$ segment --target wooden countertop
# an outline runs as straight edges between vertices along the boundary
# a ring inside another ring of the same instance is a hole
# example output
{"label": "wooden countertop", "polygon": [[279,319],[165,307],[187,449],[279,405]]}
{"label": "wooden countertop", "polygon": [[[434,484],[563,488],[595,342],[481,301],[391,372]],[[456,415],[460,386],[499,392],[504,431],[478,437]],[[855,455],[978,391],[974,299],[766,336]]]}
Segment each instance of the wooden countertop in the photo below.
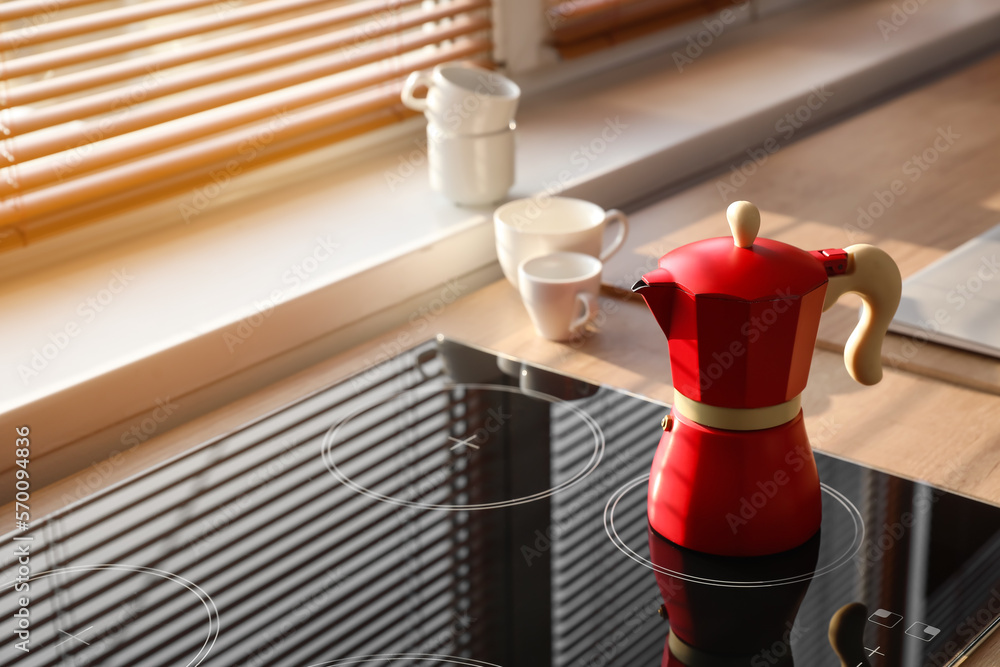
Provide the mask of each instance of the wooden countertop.
{"label": "wooden countertop", "polygon": [[[797,142],[770,156],[736,192],[720,196],[716,176],[633,214],[631,247],[609,263],[606,278],[615,285],[629,284],[649,266],[645,263],[679,244],[724,233],[725,199],[749,199],[760,206],[764,220],[762,234],[810,248],[839,246],[855,242],[874,242],[896,257],[905,276],[1000,221],[1000,84],[1000,56],[994,56]],[[807,427],[815,449],[1000,505],[1000,371],[995,361],[928,345],[886,369],[882,383],[864,388],[850,380],[839,352],[856,311],[848,304],[826,315],[803,403]],[[602,295],[598,326],[571,345],[536,338],[514,288],[502,280],[449,305],[439,316],[401,327],[227,407],[141,444],[122,455],[107,484],[241,425],[438,333],[579,377],[669,402],[672,397],[666,340],[641,301],[608,293]],[[870,227],[851,237],[857,206],[866,206],[896,178],[907,178],[904,166],[914,153],[927,149],[947,127],[960,136]],[[76,487],[87,471],[33,494],[33,517],[57,508],[61,492]],[[999,633],[964,664],[969,667],[1000,664]],[[888,353],[901,352],[904,338],[888,345]]]}

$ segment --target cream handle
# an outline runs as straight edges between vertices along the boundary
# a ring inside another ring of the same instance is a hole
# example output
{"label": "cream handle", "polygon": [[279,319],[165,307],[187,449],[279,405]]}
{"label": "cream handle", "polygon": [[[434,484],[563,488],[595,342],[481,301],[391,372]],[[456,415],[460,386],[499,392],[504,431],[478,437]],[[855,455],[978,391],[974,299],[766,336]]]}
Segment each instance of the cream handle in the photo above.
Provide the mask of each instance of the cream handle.
{"label": "cream handle", "polygon": [[403,85],[401,92],[401,100],[406,107],[416,111],[423,112],[427,110],[427,99],[414,97],[414,93],[417,88],[424,86],[429,88],[432,82],[431,73],[427,71],[414,71],[408,76]]}
{"label": "cream handle", "polygon": [[873,385],[882,380],[881,348],[890,323],[894,316],[901,297],[901,277],[898,267],[888,254],[876,247],[866,244],[856,244],[844,249],[848,256],[846,274],[830,277],[825,298],[824,311],[828,309],[845,293],[858,293],[864,302],[860,320],[847,342],[844,354],[846,367],[852,378],[864,385]]}

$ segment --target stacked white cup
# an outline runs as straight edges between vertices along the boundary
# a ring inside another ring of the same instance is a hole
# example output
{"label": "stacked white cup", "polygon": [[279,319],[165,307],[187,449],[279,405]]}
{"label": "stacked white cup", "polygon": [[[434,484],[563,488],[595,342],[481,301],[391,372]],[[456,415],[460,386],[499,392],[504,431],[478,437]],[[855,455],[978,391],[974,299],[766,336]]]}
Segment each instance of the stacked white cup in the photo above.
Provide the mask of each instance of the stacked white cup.
{"label": "stacked white cup", "polygon": [[[514,82],[496,72],[461,63],[438,65],[433,70],[413,72],[404,83],[401,98],[407,107],[424,113],[427,118],[428,158],[431,187],[458,205],[482,205],[498,201],[506,195],[514,181],[514,117],[520,97],[520,89]],[[426,97],[416,98],[414,93],[425,86],[427,90]]]}

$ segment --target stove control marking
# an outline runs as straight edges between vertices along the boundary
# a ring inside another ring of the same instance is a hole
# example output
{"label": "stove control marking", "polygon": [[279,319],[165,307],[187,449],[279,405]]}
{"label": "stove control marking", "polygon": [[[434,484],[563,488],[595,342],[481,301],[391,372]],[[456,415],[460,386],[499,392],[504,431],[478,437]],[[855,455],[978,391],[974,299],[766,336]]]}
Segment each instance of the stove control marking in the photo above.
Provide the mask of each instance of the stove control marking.
{"label": "stove control marking", "polygon": [[70,641],[70,639],[75,639],[86,645],[90,646],[90,643],[82,639],[77,635],[81,635],[90,630],[95,626],[89,626],[89,627],[81,631],[76,635],[72,634],[61,629],[58,631],[68,636],[67,638],[55,645],[59,646],[64,643]]}
{"label": "stove control marking", "polygon": [[933,639],[940,633],[940,629],[920,622],[914,622],[904,633],[925,642],[929,642]]}
{"label": "stove control marking", "polygon": [[884,627],[891,628],[895,627],[903,618],[903,616],[889,611],[885,609],[879,608],[868,618],[869,621]]}
{"label": "stove control marking", "polygon": [[473,440],[478,436],[475,434],[463,440],[457,438],[452,436],[448,436],[448,439],[457,443],[449,449],[454,450],[463,446],[467,446],[477,450],[480,448],[478,445],[472,444],[471,440]]}

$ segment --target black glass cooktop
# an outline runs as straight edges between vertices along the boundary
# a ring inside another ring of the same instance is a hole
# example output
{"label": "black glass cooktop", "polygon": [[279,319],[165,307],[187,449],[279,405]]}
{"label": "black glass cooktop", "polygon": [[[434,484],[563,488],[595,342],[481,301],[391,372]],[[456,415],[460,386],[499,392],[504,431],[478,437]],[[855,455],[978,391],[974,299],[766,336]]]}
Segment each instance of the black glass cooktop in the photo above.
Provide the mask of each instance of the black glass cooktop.
{"label": "black glass cooktop", "polygon": [[[1000,617],[1000,509],[824,455],[816,455],[824,492],[821,534],[798,549],[771,557],[747,559],[711,557],[680,549],[648,531],[645,513],[646,479],[668,407],[441,339],[420,346],[31,526],[29,576],[18,583],[18,564],[7,558],[3,572],[4,665],[187,666],[224,665],[317,667],[321,665],[624,666],[841,666],[830,637],[849,667],[939,667],[956,663],[967,647],[984,637]],[[16,648],[18,629],[27,630],[29,653]],[[668,639],[672,623],[686,642]]]}

